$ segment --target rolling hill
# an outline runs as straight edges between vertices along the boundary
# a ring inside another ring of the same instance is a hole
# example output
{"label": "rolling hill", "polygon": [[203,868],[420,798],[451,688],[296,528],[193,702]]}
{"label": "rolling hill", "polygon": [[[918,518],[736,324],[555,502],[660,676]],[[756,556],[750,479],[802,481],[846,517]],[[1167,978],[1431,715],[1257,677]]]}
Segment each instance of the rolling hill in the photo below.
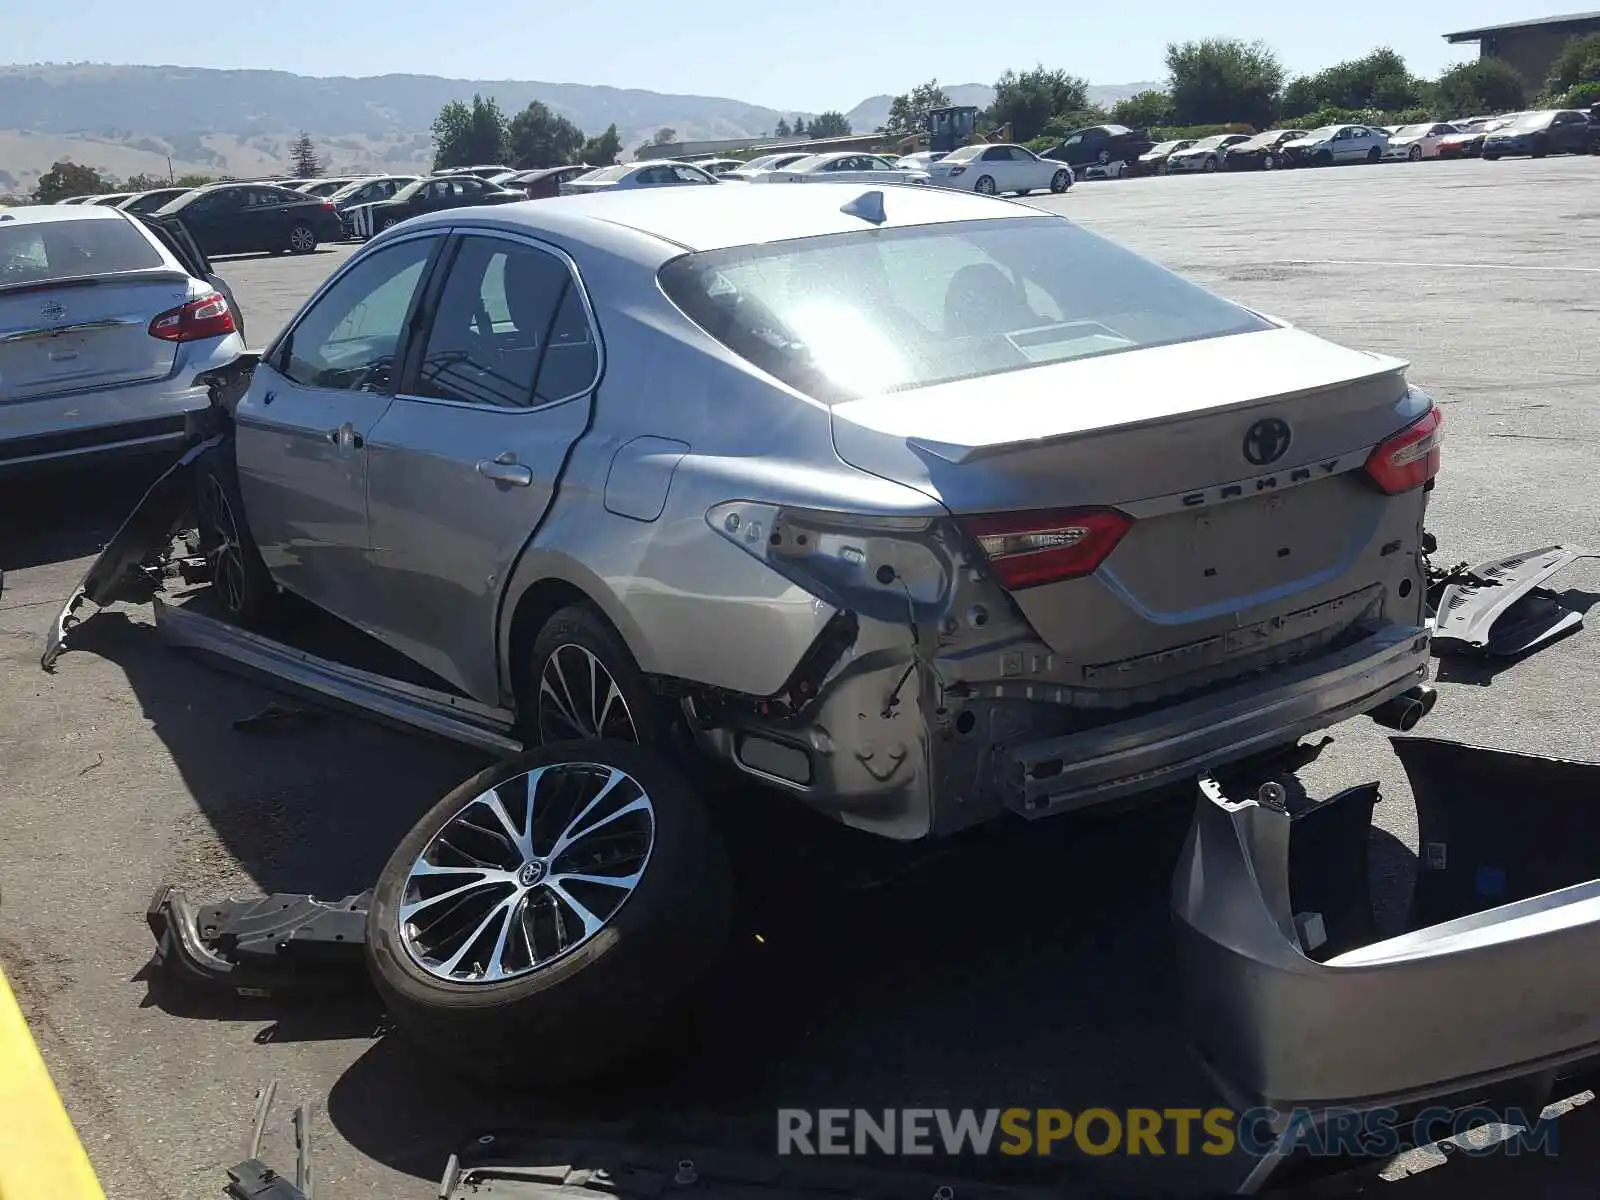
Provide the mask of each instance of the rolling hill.
{"label": "rolling hill", "polygon": [[[276,71],[84,64],[0,66],[0,192],[25,192],[53,162],[67,158],[122,179],[134,174],[196,173],[259,176],[285,170],[294,136],[308,131],[330,172],[423,170],[431,163],[430,123],[444,103],[492,95],[509,115],[538,99],[592,135],[615,123],[627,148],[668,126],[684,138],[756,137],[767,133],[797,110],[780,111],[724,97],[666,94],[644,90],[534,81],[449,79],[422,75],[317,78]],[[889,95],[862,100],[848,115],[856,129],[873,129],[887,118]],[[948,88],[954,102],[988,105],[994,93],[986,85],[970,84]],[[1090,89],[1118,95],[1146,85]]]}

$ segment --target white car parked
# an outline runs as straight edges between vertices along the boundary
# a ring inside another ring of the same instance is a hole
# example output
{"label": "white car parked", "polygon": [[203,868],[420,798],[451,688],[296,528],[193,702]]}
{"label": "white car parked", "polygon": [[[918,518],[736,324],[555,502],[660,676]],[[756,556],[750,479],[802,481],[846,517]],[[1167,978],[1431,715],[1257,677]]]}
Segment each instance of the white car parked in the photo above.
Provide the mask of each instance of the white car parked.
{"label": "white car parked", "polygon": [[1425,122],[1399,127],[1389,139],[1381,155],[1384,160],[1403,160],[1416,161],[1426,158],[1435,158],[1439,156],[1439,146],[1441,139],[1448,135],[1462,132],[1456,125],[1446,122]]}
{"label": "white car parked", "polygon": [[928,172],[901,170],[889,159],[876,155],[853,152],[835,152],[805,157],[782,168],[764,171],[752,176],[749,182],[778,183],[841,181],[857,183],[926,184],[929,180]]}
{"label": "white car parked", "polygon": [[1074,181],[1073,170],[1064,163],[1040,157],[1023,146],[1008,144],[961,146],[928,168],[932,183],[939,186],[991,195],[1007,193],[1026,195],[1033,191],[1048,191],[1059,194],[1068,190]]}
{"label": "white car parked", "polygon": [[1285,153],[1295,164],[1329,165],[1342,162],[1379,162],[1390,137],[1383,129],[1359,125],[1329,125],[1313,131],[1305,137],[1288,142],[1283,147]]}
{"label": "white car parked", "polygon": [[616,165],[599,169],[560,185],[561,195],[584,194],[648,187],[694,185],[714,185],[719,182],[716,177],[694,165],[672,160],[653,160]]}
{"label": "white car parked", "polygon": [[758,174],[766,171],[781,169],[811,156],[806,153],[788,152],[757,157],[747,162],[737,169],[718,175],[721,180],[739,180],[748,181]]}
{"label": "white car parked", "polygon": [[941,160],[947,156],[948,151],[919,151],[901,157],[895,160],[895,165],[901,169],[920,170],[926,170],[932,164]]}
{"label": "white car parked", "polygon": [[1198,171],[1213,172],[1220,170],[1227,149],[1251,140],[1250,135],[1240,134],[1213,135],[1197,141],[1187,149],[1170,155],[1166,161],[1169,173],[1177,173]]}

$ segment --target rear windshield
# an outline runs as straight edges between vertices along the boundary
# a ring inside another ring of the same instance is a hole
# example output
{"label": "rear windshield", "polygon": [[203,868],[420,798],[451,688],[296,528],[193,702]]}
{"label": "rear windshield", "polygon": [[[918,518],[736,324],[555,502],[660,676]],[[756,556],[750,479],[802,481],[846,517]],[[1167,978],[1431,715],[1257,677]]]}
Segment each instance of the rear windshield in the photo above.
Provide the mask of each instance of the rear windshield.
{"label": "rear windshield", "polygon": [[596,170],[582,177],[588,181],[599,182],[607,182],[619,180],[635,168],[638,164],[631,163],[627,164],[621,164]]}
{"label": "rear windshield", "polygon": [[666,264],[659,275],[664,291],[688,316],[728,348],[795,389],[828,403],[1015,370],[1039,364],[1273,328],[1257,316],[1063,219],[1023,217],[874,230],[688,254]]}
{"label": "rear windshield", "polygon": [[15,284],[46,282],[57,279],[159,268],[166,264],[156,246],[127,219],[79,219],[0,224],[0,289]]}

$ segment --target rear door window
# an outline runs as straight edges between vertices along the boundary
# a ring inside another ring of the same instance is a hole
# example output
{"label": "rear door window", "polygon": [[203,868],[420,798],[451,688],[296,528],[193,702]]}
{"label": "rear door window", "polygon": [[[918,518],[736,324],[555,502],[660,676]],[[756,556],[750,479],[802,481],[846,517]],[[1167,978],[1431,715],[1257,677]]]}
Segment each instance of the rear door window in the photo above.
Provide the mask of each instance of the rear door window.
{"label": "rear door window", "polygon": [[80,276],[161,268],[166,263],[156,245],[127,219],[75,219],[23,223],[13,222],[0,223],[0,291],[11,285],[30,284]]}

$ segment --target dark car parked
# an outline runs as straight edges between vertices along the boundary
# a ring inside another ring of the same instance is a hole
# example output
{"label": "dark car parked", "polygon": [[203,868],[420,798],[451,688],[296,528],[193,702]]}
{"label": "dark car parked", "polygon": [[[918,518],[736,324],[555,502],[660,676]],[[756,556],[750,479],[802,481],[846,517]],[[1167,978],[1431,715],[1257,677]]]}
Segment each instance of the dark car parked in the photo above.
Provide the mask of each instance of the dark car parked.
{"label": "dark car parked", "polygon": [[1487,134],[1482,144],[1481,157],[1490,161],[1506,155],[1528,155],[1538,158],[1553,153],[1587,154],[1596,150],[1596,126],[1584,112],[1573,110],[1548,110],[1525,113],[1506,125]]}
{"label": "dark car parked", "polygon": [[186,194],[192,189],[178,187],[171,187],[132,194],[117,205],[121,210],[137,215],[147,215],[155,212],[177,198]]}
{"label": "dark car parked", "polygon": [[515,167],[502,164],[489,164],[483,165],[452,168],[438,171],[434,174],[441,176],[449,176],[470,175],[481,179],[488,180],[497,175],[503,175],[516,171]]}
{"label": "dark car parked", "polygon": [[347,223],[355,237],[367,238],[388,227],[415,215],[450,208],[511,203],[528,199],[522,192],[498,187],[468,172],[422,179],[401,189],[389,200],[371,204],[353,206],[346,209]]}
{"label": "dark car parked", "polygon": [[579,164],[520,172],[500,182],[502,188],[519,191],[529,198],[543,198],[560,195],[560,186],[594,170],[592,166]]}
{"label": "dark car parked", "polygon": [[1281,148],[1285,142],[1307,136],[1308,131],[1295,129],[1278,129],[1260,133],[1227,149],[1223,156],[1223,169],[1231,171],[1264,169],[1271,170],[1283,164]]}
{"label": "dark car parked", "polygon": [[178,216],[206,255],[255,252],[308,254],[321,242],[339,240],[342,234],[339,218],[331,202],[265,184],[219,184],[193,190],[155,211],[157,217]]}
{"label": "dark car parked", "polygon": [[1119,125],[1108,124],[1084,128],[1069,135],[1057,146],[1042,153],[1041,157],[1062,161],[1074,166],[1107,165],[1116,161],[1132,164],[1152,149],[1154,144],[1146,132]]}

